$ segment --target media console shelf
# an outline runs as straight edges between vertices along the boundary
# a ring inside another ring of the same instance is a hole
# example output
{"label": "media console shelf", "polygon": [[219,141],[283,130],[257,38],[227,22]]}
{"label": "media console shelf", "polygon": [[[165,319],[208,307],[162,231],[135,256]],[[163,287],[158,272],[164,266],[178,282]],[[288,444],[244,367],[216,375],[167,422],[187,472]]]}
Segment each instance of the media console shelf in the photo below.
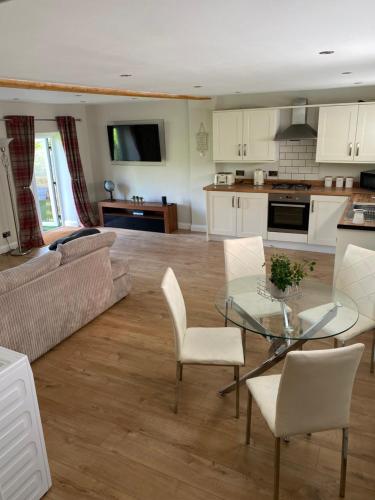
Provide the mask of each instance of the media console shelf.
{"label": "media console shelf", "polygon": [[121,228],[168,233],[174,232],[177,228],[177,205],[173,203],[165,205],[155,202],[135,203],[131,201],[113,201],[107,200],[98,202],[99,216],[101,225],[107,227]]}

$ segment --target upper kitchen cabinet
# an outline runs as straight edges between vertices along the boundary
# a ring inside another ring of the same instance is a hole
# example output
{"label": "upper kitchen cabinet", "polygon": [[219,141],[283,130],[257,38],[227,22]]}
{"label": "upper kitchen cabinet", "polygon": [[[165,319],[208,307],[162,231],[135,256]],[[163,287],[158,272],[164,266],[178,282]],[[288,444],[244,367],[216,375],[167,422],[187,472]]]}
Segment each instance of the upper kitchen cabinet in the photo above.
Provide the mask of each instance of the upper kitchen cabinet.
{"label": "upper kitchen cabinet", "polygon": [[240,162],[244,163],[257,162],[270,162],[278,160],[278,145],[274,140],[279,124],[279,111],[267,109],[252,109],[248,110],[243,110],[217,111],[213,113],[213,159],[217,162]]}
{"label": "upper kitchen cabinet", "polygon": [[319,119],[316,158],[316,162],[351,163],[366,163],[375,161],[375,104],[366,104],[364,105],[349,105],[321,107],[319,111]]}
{"label": "upper kitchen cabinet", "polygon": [[238,161],[242,161],[243,116],[243,112],[239,110],[237,111],[218,111],[213,113],[213,157],[214,161],[225,161],[229,162]]}
{"label": "upper kitchen cabinet", "polygon": [[355,148],[354,153],[355,157],[355,161],[362,162],[369,162],[371,163],[375,161],[375,104],[358,105],[358,116],[356,138]]}

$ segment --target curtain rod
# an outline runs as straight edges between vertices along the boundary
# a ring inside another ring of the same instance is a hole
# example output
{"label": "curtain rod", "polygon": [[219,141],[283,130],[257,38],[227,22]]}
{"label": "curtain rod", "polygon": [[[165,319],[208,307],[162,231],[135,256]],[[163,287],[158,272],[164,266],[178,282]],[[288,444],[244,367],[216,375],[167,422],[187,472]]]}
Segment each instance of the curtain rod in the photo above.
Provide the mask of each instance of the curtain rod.
{"label": "curtain rod", "polygon": [[[52,122],[56,121],[56,119],[50,118],[35,118],[35,121]],[[0,118],[0,121],[3,122],[10,120],[10,118]],[[83,120],[79,118],[74,118],[76,122],[80,122]]]}

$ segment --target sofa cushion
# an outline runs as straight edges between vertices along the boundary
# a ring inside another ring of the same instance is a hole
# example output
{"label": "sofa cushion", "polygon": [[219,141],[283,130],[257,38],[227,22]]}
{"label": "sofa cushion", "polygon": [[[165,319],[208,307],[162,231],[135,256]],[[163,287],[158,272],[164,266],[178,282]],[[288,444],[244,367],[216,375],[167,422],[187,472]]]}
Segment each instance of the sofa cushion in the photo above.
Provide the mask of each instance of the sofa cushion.
{"label": "sofa cushion", "polygon": [[60,238],[55,241],[49,246],[49,250],[55,251],[57,248],[58,244],[64,244],[75,239],[100,233],[100,231],[96,228],[85,228],[74,232],[67,236],[62,238]]}
{"label": "sofa cushion", "polygon": [[129,273],[129,264],[126,258],[125,258],[119,254],[113,253],[115,252],[110,252],[110,257],[112,272],[112,276],[113,280],[115,280]]}
{"label": "sofa cushion", "polygon": [[63,265],[73,261],[83,256],[91,253],[105,247],[111,247],[116,239],[116,232],[105,232],[89,236],[88,236],[73,240],[63,245],[59,243],[57,250],[62,254],[61,263]]}
{"label": "sofa cushion", "polygon": [[6,270],[0,273],[0,294],[8,292],[38,278],[59,267],[61,260],[61,254],[54,252],[47,252],[47,253],[39,257],[34,258],[18,266]]}

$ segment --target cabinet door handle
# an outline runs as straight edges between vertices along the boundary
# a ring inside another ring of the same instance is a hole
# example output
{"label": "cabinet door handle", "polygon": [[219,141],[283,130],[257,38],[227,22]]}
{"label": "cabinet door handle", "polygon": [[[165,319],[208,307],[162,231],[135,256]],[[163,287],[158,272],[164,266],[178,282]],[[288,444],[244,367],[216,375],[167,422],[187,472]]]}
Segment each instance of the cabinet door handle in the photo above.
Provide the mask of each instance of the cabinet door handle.
{"label": "cabinet door handle", "polygon": [[360,145],[358,141],[356,144],[356,155],[358,158],[359,154],[359,151]]}
{"label": "cabinet door handle", "polygon": [[241,144],[238,144],[238,156],[241,156]]}
{"label": "cabinet door handle", "polygon": [[348,154],[348,156],[352,156],[353,148],[353,144],[351,143],[349,143]]}
{"label": "cabinet door handle", "polygon": [[238,197],[237,200],[237,208],[240,208],[240,197]]}
{"label": "cabinet door handle", "polygon": [[235,196],[232,196],[232,208],[236,207],[235,206],[234,204]]}
{"label": "cabinet door handle", "polygon": [[314,205],[315,201],[313,199],[311,206],[311,213],[314,213]]}
{"label": "cabinet door handle", "polygon": [[247,144],[244,144],[243,147],[243,155],[246,156],[247,156]]}

